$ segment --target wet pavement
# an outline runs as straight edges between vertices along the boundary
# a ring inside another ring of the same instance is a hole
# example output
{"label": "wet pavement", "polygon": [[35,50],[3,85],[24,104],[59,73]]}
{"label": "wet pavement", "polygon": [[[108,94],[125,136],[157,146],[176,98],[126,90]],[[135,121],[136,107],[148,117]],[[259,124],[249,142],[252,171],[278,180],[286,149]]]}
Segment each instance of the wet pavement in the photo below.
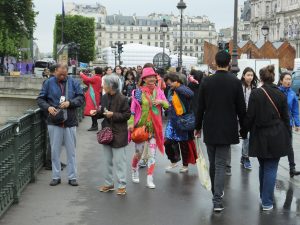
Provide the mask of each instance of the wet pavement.
{"label": "wet pavement", "polygon": [[[188,174],[179,174],[178,169],[173,173],[165,173],[164,169],[168,164],[167,156],[162,156],[158,153],[158,163],[155,173],[156,190],[146,189],[146,169],[141,170],[140,176],[141,180],[140,184],[133,184],[130,179],[130,160],[134,150],[132,143],[128,148],[128,177],[127,196],[121,197],[112,192],[106,194],[98,192],[97,187],[103,183],[103,162],[101,149],[96,140],[95,133],[86,132],[91,122],[87,117],[78,129],[78,166],[80,187],[72,187],[67,184],[66,171],[63,171],[63,183],[55,188],[48,185],[51,177],[50,171],[41,170],[36,183],[29,185],[23,193],[19,204],[12,207],[0,220],[1,225],[120,225],[249,225],[300,225],[300,178],[290,179],[288,172],[288,162],[286,158],[282,159],[280,163],[275,195],[275,209],[271,212],[262,212],[259,204],[258,165],[256,159],[252,159],[253,171],[246,171],[239,166],[240,154],[240,145],[232,146],[232,176],[226,178],[226,183],[224,200],[225,210],[221,213],[213,213],[212,208],[211,193],[203,189],[200,184],[195,166],[191,166]],[[294,140],[296,161],[300,170],[300,134],[294,134]]]}

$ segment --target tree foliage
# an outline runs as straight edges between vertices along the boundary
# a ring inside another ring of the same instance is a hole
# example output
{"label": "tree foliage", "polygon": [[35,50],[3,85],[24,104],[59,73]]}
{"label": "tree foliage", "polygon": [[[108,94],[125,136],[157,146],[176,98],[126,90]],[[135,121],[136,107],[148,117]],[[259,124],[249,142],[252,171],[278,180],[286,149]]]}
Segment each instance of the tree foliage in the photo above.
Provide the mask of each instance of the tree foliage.
{"label": "tree foliage", "polygon": [[[79,61],[84,62],[89,62],[94,60],[95,52],[95,23],[94,18],[87,17],[75,15],[76,16],[66,15],[64,22],[64,44],[75,42],[76,44],[80,44],[80,48],[78,57]],[[62,28],[61,23],[62,25],[62,16],[57,14],[56,18],[54,30],[54,43],[53,50],[54,58],[56,58],[57,50],[57,45],[61,43],[62,37],[61,32]]]}
{"label": "tree foliage", "polygon": [[17,48],[21,47],[21,43],[22,39],[26,38],[30,39],[33,35],[33,33],[35,26],[35,17],[37,14],[33,8],[34,6],[32,0],[0,0],[0,55],[4,56],[5,55],[15,55],[17,52]]}

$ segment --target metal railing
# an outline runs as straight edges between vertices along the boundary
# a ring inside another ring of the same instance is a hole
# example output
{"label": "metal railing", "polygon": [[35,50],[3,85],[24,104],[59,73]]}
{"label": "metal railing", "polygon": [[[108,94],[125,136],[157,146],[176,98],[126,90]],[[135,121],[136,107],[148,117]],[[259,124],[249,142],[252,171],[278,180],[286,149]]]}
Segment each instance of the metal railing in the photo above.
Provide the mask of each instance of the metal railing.
{"label": "metal railing", "polygon": [[[19,118],[9,120],[6,126],[0,127],[0,218],[6,210],[14,203],[18,203],[21,193],[28,183],[35,181],[38,172],[44,164],[49,141],[48,139],[47,128],[44,115],[40,109],[26,111],[26,114]],[[83,106],[77,110],[77,114],[79,121],[82,121],[83,115]]]}

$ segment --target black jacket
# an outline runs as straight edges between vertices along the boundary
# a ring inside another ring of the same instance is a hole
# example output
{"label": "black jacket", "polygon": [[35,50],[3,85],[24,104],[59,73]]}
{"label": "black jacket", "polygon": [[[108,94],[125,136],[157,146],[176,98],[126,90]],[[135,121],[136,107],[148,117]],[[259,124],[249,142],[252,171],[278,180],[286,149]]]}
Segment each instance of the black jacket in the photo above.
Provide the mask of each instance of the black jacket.
{"label": "black jacket", "polygon": [[241,124],[246,112],[246,107],[241,83],[236,76],[226,71],[218,71],[213,75],[203,79],[200,86],[198,98],[198,108],[196,118],[196,130],[201,130],[203,125],[204,141],[206,144],[219,145],[239,144],[238,118]]}
{"label": "black jacket", "polygon": [[260,87],[252,92],[250,96],[247,114],[244,121],[244,125],[241,131],[241,136],[246,137],[248,131],[250,131],[249,150],[249,156],[263,158],[278,158],[284,156],[286,156],[291,149],[291,138],[289,118],[287,101],[285,96],[273,83],[268,85],[263,85],[263,87],[267,92],[275,104],[280,113],[280,117],[269,99]]}
{"label": "black jacket", "polygon": [[[106,127],[111,127],[113,132],[113,141],[111,145],[114,148],[119,148],[124,147],[128,145],[128,129],[127,122],[129,119],[131,115],[130,109],[127,98],[123,95],[120,93],[116,93],[116,94],[112,96],[113,95],[106,94],[102,97],[101,104],[101,108],[97,115],[98,118],[104,118],[103,122],[102,120],[102,129]],[[113,112],[113,116],[111,119],[105,118],[103,114],[105,108],[109,111]]]}

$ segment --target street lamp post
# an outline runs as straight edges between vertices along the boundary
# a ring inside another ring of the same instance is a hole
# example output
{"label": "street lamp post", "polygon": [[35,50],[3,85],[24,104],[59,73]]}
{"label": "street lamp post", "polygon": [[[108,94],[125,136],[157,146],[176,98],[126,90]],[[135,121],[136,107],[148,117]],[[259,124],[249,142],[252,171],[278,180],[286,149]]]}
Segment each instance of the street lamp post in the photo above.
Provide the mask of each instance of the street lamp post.
{"label": "street lamp post", "polygon": [[160,31],[163,35],[163,58],[162,56],[163,63],[162,61],[163,65],[163,69],[165,69],[165,36],[168,31],[168,26],[165,19],[163,19],[163,21],[160,26]]}
{"label": "street lamp post", "polygon": [[236,75],[240,70],[238,66],[238,58],[237,45],[237,41],[238,19],[238,0],[235,0],[234,5],[234,24],[233,41],[232,59],[231,72]]}
{"label": "street lamp post", "polygon": [[183,13],[184,9],[188,8],[187,7],[186,3],[181,0],[180,1],[177,5],[177,7],[180,11],[181,16],[180,19],[180,52],[179,56],[178,65],[180,68],[182,65],[182,57],[183,41]]}
{"label": "street lamp post", "polygon": [[262,30],[262,34],[264,37],[264,42],[268,41],[267,40],[267,36],[269,35],[269,27],[265,22],[261,29]]}

